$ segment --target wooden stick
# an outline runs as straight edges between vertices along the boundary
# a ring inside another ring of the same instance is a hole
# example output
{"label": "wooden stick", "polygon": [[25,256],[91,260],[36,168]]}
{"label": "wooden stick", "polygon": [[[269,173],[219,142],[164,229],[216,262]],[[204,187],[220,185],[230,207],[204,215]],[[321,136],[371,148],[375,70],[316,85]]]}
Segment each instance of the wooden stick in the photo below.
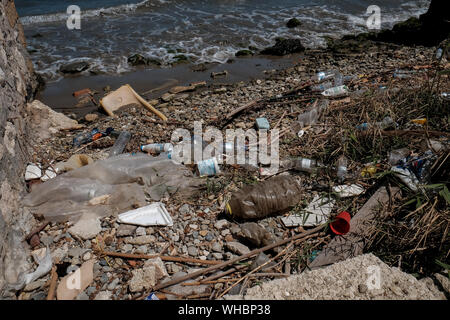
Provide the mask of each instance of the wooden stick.
{"label": "wooden stick", "polygon": [[28,241],[36,234],[37,234],[45,228],[49,223],[49,221],[45,221],[38,227],[37,227],[30,232],[26,237],[25,240]]}
{"label": "wooden stick", "polygon": [[134,254],[122,253],[105,251],[101,251],[99,252],[103,255],[116,257],[128,259],[145,259],[162,258],[160,259],[164,261],[179,262],[186,262],[203,264],[212,265],[218,265],[223,263],[222,261],[214,260],[203,260],[185,257],[176,257],[166,256],[152,255]]}
{"label": "wooden stick", "polygon": [[153,292],[166,287],[171,286],[180,282],[191,279],[212,271],[216,270],[221,269],[227,266],[242,260],[253,256],[265,251],[269,250],[295,240],[305,238],[310,235],[320,232],[321,229],[323,229],[324,225],[320,225],[320,226],[304,232],[298,235],[280,241],[266,246],[262,248],[253,250],[253,251],[217,265],[209,267],[205,269],[197,271],[181,277],[176,278],[172,280],[165,282],[153,287]]}
{"label": "wooden stick", "polygon": [[51,276],[51,280],[49,289],[48,294],[46,300],[54,300],[56,288],[58,277],[55,266],[52,267]]}
{"label": "wooden stick", "polygon": [[388,136],[392,136],[413,135],[430,135],[439,137],[440,136],[450,136],[450,133],[446,132],[427,130],[392,130],[388,131],[384,130],[380,132],[383,133],[381,134]]}
{"label": "wooden stick", "polygon": [[224,272],[220,273],[216,275],[213,275],[209,277],[204,279],[205,280],[201,280],[201,282],[209,281],[224,277],[225,276],[229,274],[242,269],[248,267],[247,265],[241,265],[232,268]]}

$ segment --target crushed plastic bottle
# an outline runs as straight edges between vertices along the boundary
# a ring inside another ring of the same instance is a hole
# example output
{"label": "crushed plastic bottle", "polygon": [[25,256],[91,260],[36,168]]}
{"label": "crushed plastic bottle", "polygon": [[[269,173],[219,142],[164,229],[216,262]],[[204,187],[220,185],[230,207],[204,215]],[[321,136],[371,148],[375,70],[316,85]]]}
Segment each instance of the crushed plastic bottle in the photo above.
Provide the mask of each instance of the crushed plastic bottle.
{"label": "crushed plastic bottle", "polygon": [[272,214],[284,211],[288,209],[299,201],[299,197],[302,191],[301,185],[295,177],[291,176],[278,176],[253,185],[248,185],[239,191],[232,194],[231,198],[226,205],[225,213],[235,218],[246,219],[262,219]]}
{"label": "crushed plastic bottle", "polygon": [[[374,123],[374,127],[382,129],[386,129],[390,127],[398,127],[398,125],[391,117],[387,116],[382,121]],[[356,126],[357,129],[363,131],[367,130],[373,126],[369,123],[363,123]]]}
{"label": "crushed plastic bottle", "polygon": [[320,117],[323,112],[327,109],[329,105],[329,101],[325,99],[321,100],[311,109],[298,116],[298,123],[300,128],[303,128],[311,124],[314,124]]}
{"label": "crushed plastic bottle", "polygon": [[349,91],[348,87],[346,85],[342,85],[340,86],[334,87],[326,90],[322,92],[322,95],[328,97],[337,97],[344,96],[348,95]]}
{"label": "crushed plastic bottle", "polygon": [[118,137],[110,151],[108,158],[109,157],[110,157],[118,155],[122,153],[127,145],[131,138],[131,133],[127,131],[122,131]]}
{"label": "crushed plastic bottle", "polygon": [[396,165],[400,162],[399,161],[405,158],[409,155],[410,151],[406,148],[400,148],[402,149],[397,149],[390,152],[388,156],[388,160],[389,164],[394,165]]}
{"label": "crushed plastic bottle", "polygon": [[440,60],[441,59],[443,54],[443,50],[442,48],[438,48],[436,51],[436,60]]}

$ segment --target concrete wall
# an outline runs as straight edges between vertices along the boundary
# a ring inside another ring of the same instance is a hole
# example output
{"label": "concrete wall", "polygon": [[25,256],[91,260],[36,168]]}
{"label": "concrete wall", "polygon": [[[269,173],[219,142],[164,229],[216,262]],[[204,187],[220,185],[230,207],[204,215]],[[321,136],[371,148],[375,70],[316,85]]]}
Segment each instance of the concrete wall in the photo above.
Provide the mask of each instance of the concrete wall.
{"label": "concrete wall", "polygon": [[25,106],[26,102],[32,99],[37,83],[33,70],[32,64],[25,49],[25,39],[22,26],[19,21],[13,0],[0,0],[0,299],[5,285],[16,281],[19,273],[31,266],[27,263],[28,251],[28,245],[22,241],[26,233],[30,231],[34,220],[19,204],[19,200],[25,189],[24,176],[24,169],[30,158],[30,148],[27,142],[27,126],[24,117]]}

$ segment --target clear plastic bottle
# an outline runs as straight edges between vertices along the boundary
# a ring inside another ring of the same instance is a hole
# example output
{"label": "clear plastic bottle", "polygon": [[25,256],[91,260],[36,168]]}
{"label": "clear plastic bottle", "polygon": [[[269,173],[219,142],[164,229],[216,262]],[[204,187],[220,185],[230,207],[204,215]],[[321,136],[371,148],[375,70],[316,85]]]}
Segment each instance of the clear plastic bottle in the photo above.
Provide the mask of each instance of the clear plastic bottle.
{"label": "clear plastic bottle", "polygon": [[342,86],[333,87],[326,90],[322,92],[323,97],[324,96],[331,97],[336,97],[343,96],[347,95],[349,90],[347,86],[345,85],[340,85]]}
{"label": "clear plastic bottle", "polygon": [[130,140],[131,138],[131,133],[127,131],[122,131],[116,140],[112,148],[111,149],[108,157],[116,156],[117,155],[122,154],[126,146]]}
{"label": "clear plastic bottle", "polygon": [[319,168],[323,167],[322,163],[316,160],[300,157],[297,158],[291,161],[291,168],[300,171],[308,172],[311,173],[315,171]]}
{"label": "clear plastic bottle", "polygon": [[347,173],[347,168],[348,162],[347,158],[343,155],[341,155],[338,160],[337,165],[337,176],[340,182],[344,181]]}
{"label": "clear plastic bottle", "polygon": [[155,143],[153,144],[141,145],[140,149],[141,149],[142,152],[158,153],[167,152],[171,152],[173,149],[173,145],[170,143]]}
{"label": "clear plastic bottle", "polygon": [[334,85],[332,81],[328,81],[312,86],[311,87],[311,91],[316,92],[322,92],[328,89],[333,87]]}
{"label": "clear plastic bottle", "polygon": [[321,82],[325,80],[331,79],[335,77],[336,71],[334,70],[329,70],[327,71],[319,72],[310,79],[316,82]]}

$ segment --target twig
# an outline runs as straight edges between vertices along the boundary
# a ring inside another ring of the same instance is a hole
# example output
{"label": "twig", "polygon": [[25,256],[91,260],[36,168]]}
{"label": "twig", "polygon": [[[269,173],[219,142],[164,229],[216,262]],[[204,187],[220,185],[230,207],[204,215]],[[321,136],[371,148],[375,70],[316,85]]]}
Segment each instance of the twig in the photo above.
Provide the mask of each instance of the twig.
{"label": "twig", "polygon": [[30,232],[26,237],[25,240],[28,241],[36,234],[37,234],[45,228],[49,223],[49,221],[45,221],[38,227],[37,227]]}
{"label": "twig", "polygon": [[101,251],[99,252],[103,255],[116,257],[130,259],[145,259],[162,258],[160,259],[164,261],[179,262],[186,262],[202,264],[213,265],[218,265],[223,263],[222,261],[212,260],[203,260],[185,257],[173,257],[169,256],[151,255],[131,254],[105,251]]}
{"label": "twig", "polygon": [[274,248],[282,245],[294,240],[301,239],[307,239],[311,235],[318,233],[323,229],[324,225],[321,225],[317,227],[290,238],[282,240],[278,242],[271,244],[259,249],[256,249],[248,253],[235,258],[217,265],[209,267],[205,269],[197,271],[181,277],[176,278],[158,285],[153,288],[153,292],[166,287],[171,286],[180,282],[191,279],[212,271],[220,269],[244,259],[249,258],[262,252],[267,251]]}
{"label": "twig", "polygon": [[56,271],[56,266],[54,266],[52,267],[51,276],[51,280],[49,289],[48,294],[46,300],[54,300],[56,288],[57,281],[58,279],[58,275]]}

